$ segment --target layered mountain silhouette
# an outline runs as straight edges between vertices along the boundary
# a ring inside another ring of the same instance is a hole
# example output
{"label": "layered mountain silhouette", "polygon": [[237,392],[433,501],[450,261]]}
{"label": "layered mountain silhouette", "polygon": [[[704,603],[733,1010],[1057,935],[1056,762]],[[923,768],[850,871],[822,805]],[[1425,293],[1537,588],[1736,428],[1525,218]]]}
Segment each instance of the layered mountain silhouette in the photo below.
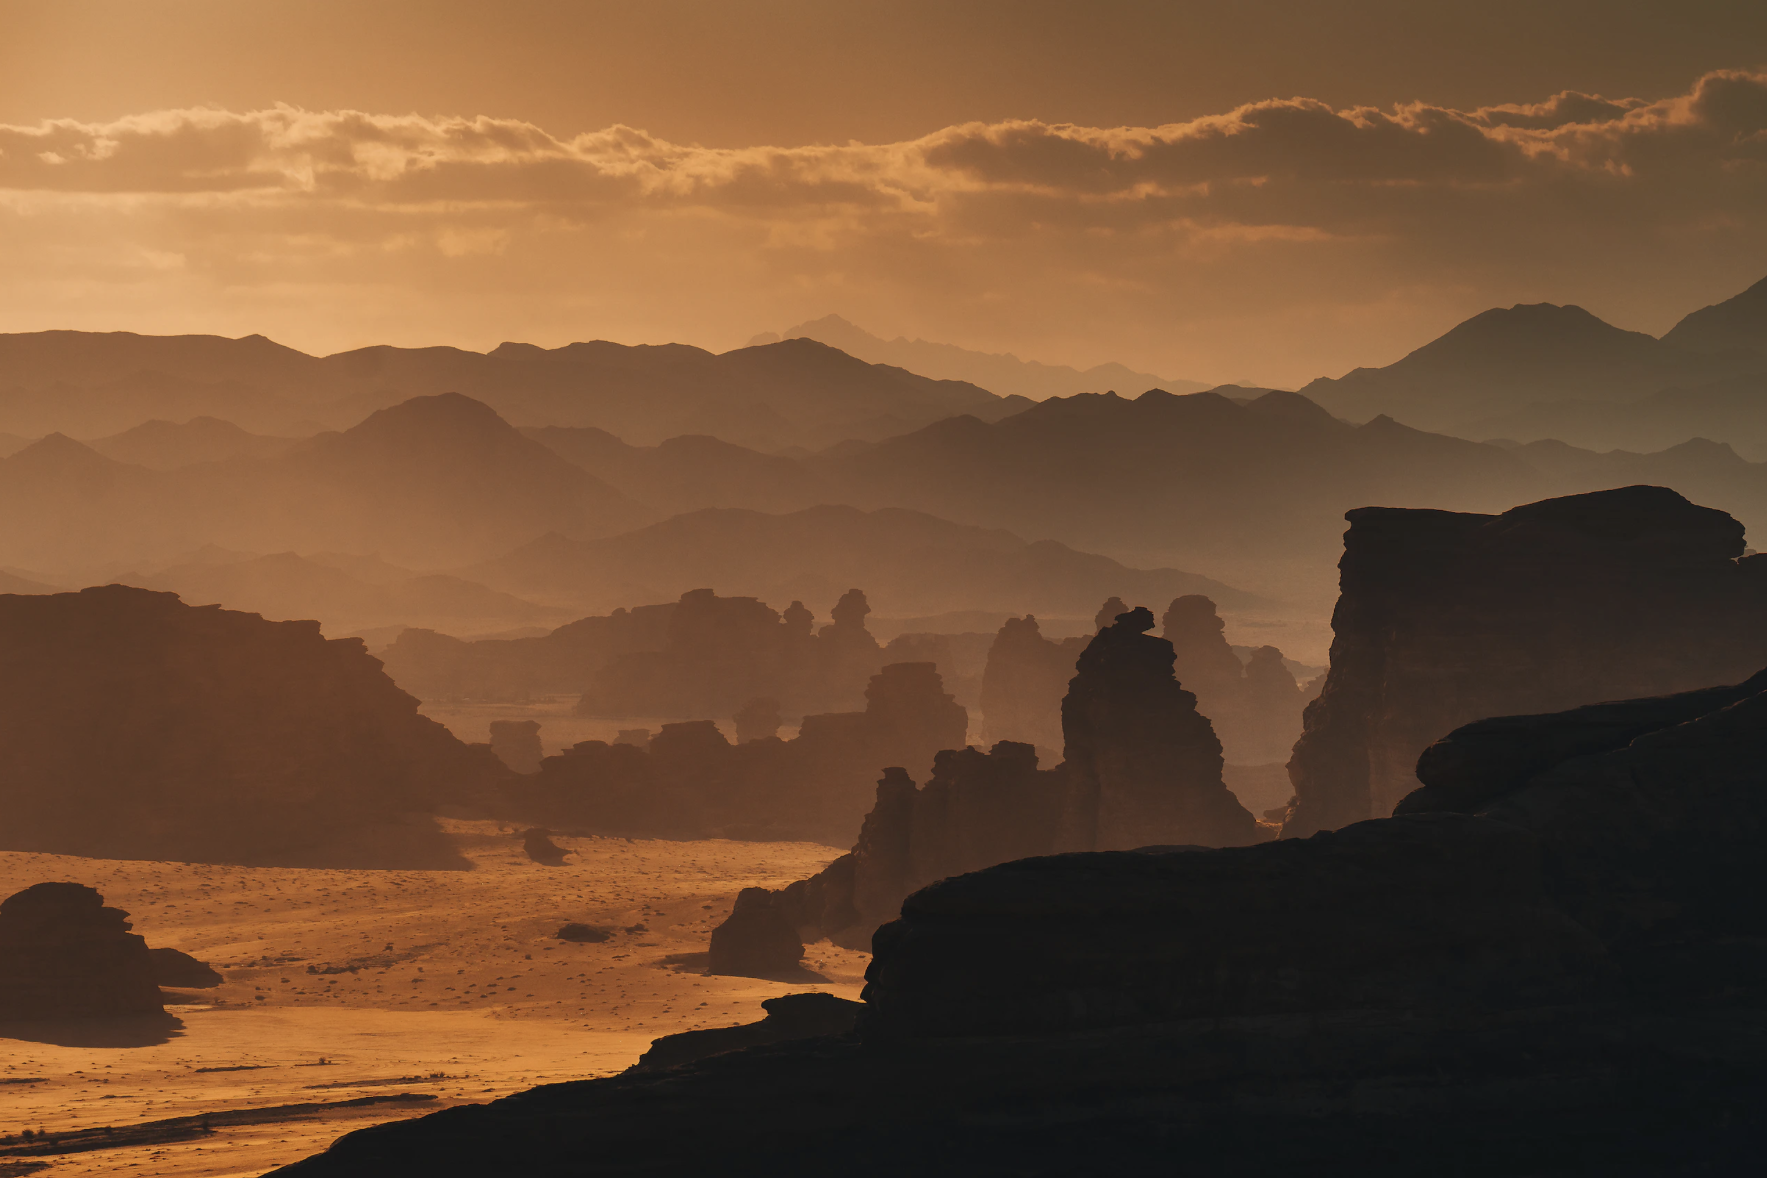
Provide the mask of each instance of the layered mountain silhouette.
{"label": "layered mountain silhouette", "polygon": [[1335,414],[1357,422],[1384,413],[1413,426],[1478,438],[1510,436],[1527,442],[1551,436],[1583,445],[1659,448],[1703,434],[1748,444],[1767,438],[1767,283],[1766,279],[1733,298],[1690,314],[1660,339],[1614,327],[1580,307],[1534,304],[1487,310],[1383,369],[1359,368],[1340,378],[1320,378],[1301,391]]}
{"label": "layered mountain silhouette", "polygon": [[751,346],[799,338],[816,340],[871,363],[893,365],[930,376],[967,381],[1003,395],[1015,394],[1034,400],[1114,389],[1158,387],[1176,393],[1200,391],[1210,387],[1207,383],[1163,377],[1135,371],[1117,363],[1102,364],[1083,370],[1021,359],[1010,353],[987,353],[944,343],[900,337],[888,341],[833,314],[774,333],[766,333],[751,340]]}
{"label": "layered mountain silhouette", "polygon": [[210,336],[165,337],[59,331],[0,336],[0,430],[26,437],[58,432],[85,437],[108,437],[153,419],[182,422],[201,415],[225,419],[249,432],[298,435],[354,425],[371,412],[420,396],[455,392],[474,397],[523,425],[596,426],[637,444],[652,444],[680,434],[707,433],[757,449],[821,448],[847,438],[882,439],[958,413],[994,420],[1027,404],[960,381],[936,380],[890,366],[869,364],[815,341],[801,339],[718,354],[687,345],[627,346],[601,341],[549,349],[509,342],[486,354],[446,347],[410,349],[378,346],[322,357],[309,356],[257,336],[233,340]]}
{"label": "layered mountain silhouette", "polygon": [[1723,353],[1741,349],[1767,355],[1767,277],[1734,297],[1691,313],[1685,317],[1663,337],[1663,342],[1691,351],[1707,353]]}
{"label": "layered mountain silhouette", "polygon": [[151,420],[115,435],[90,441],[88,445],[101,454],[114,460],[160,470],[168,470],[200,463],[273,456],[293,448],[299,439],[253,434],[230,422],[213,417],[200,416],[183,423]]}
{"label": "layered mountain silhouette", "polygon": [[427,570],[483,559],[550,532],[582,536],[614,534],[655,516],[581,468],[517,432],[485,405],[457,394],[418,398],[376,413],[346,432],[319,434],[271,457],[203,463],[162,472],[116,461],[62,435],[51,435],[0,461],[0,493],[20,510],[0,542],[0,561],[29,567],[72,568],[118,562],[127,567],[210,544],[241,550],[381,552],[393,561]]}
{"label": "layered mountain silhouette", "polygon": [[875,609],[888,614],[933,614],[964,608],[1071,615],[1096,611],[1097,602],[1115,593],[1161,602],[1186,593],[1206,593],[1228,609],[1260,604],[1254,596],[1202,576],[1169,568],[1137,569],[1051,541],[1029,542],[1005,530],[962,526],[923,512],[889,508],[869,512],[846,506],[819,506],[783,515],[738,509],[708,509],[685,514],[622,536],[581,542],[552,535],[463,573],[474,580],[540,601],[567,602],[592,613],[639,601],[670,600],[687,590],[710,585],[723,595],[755,596],[769,602],[832,602],[851,586],[863,586]]}

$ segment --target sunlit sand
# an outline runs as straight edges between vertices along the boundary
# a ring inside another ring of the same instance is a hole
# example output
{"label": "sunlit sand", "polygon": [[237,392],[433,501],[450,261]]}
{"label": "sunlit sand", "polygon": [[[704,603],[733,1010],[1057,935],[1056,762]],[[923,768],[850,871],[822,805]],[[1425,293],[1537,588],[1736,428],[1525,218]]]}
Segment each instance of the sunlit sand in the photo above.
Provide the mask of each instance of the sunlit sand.
{"label": "sunlit sand", "polygon": [[[5,1039],[0,1071],[4,1132],[122,1127],[175,1117],[405,1093],[432,1094],[434,1100],[333,1110],[269,1124],[221,1127],[199,1140],[53,1156],[56,1177],[129,1171],[168,1176],[253,1175],[312,1153],[343,1132],[456,1104],[485,1101],[540,1083],[610,1074],[630,1065],[660,1034],[755,1020],[764,997],[812,988],[856,999],[867,957],[820,943],[804,959],[828,981],[796,984],[703,975],[706,938],[742,886],[777,887],[817,871],[836,856],[833,849],[805,843],[688,842],[555,837],[574,853],[563,868],[529,862],[510,828],[491,822],[447,821],[446,825],[476,869],[468,872],[265,869],[0,852],[0,895],[49,879],[86,883],[127,912],[151,946],[181,949],[221,969],[227,981],[168,1007],[183,1024],[159,1044],[111,1047],[97,1028],[46,1028],[32,1040]],[[554,935],[569,920],[613,930],[604,943],[571,943]]]}

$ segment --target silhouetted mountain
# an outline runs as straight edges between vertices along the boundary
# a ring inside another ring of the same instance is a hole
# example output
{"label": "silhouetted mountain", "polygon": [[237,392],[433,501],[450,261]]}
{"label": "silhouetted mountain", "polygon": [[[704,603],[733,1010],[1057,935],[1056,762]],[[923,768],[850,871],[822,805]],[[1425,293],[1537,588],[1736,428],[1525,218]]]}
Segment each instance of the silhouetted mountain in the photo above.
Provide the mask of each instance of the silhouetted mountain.
{"label": "silhouetted mountain", "polygon": [[1421,428],[1458,431],[1470,423],[1537,404],[1578,399],[1610,403],[1631,401],[1671,386],[1700,383],[1742,371],[1767,369],[1767,359],[1751,356],[1715,357],[1694,352],[1640,333],[1615,328],[1579,307],[1535,304],[1485,311],[1384,369],[1358,369],[1338,379],[1320,378],[1301,391],[1339,416],[1360,421],[1384,413]]}
{"label": "silhouetted mountain", "polygon": [[92,449],[115,460],[159,470],[169,470],[198,463],[271,456],[292,448],[298,439],[253,434],[229,422],[212,417],[197,417],[181,424],[155,419],[115,435],[88,442]]}
{"label": "silhouetted mountain", "polygon": [[545,427],[525,429],[521,432],[587,470],[597,474],[636,499],[669,515],[710,507],[739,507],[786,513],[827,500],[822,477],[799,460],[782,456],[764,454],[704,435],[677,436],[652,447],[631,446],[607,432],[592,428]]}
{"label": "silhouetted mountain", "polygon": [[220,417],[255,432],[303,434],[353,424],[370,412],[417,397],[458,391],[523,424],[604,428],[633,443],[651,444],[682,434],[709,433],[756,449],[819,448],[847,438],[880,439],[962,412],[993,420],[1022,405],[963,382],[931,379],[896,368],[866,363],[814,341],[800,340],[718,354],[685,345],[627,346],[601,341],[549,349],[509,342],[486,354],[445,347],[410,349],[376,346],[318,359],[254,336],[234,341],[213,336],[151,337],[122,333],[48,332],[0,337],[0,429],[27,436],[59,431],[88,436],[106,436],[151,419],[184,420],[201,415]]}
{"label": "silhouetted mountain", "polygon": [[1662,337],[1664,342],[1691,351],[1707,353],[1719,353],[1737,349],[1750,349],[1767,358],[1767,279],[1763,279],[1741,293],[1723,302],[1705,307],[1686,316]]}
{"label": "silhouetted mountain", "polygon": [[[1133,561],[1302,561],[1328,570],[1336,554],[1344,510],[1370,503],[1504,507],[1538,480],[1532,469],[1498,448],[1413,430],[1383,417],[1359,427],[1339,421],[1300,394],[1267,391],[1244,405],[1218,392],[1176,396],[1156,390],[1131,400],[1108,394],[1052,399],[996,424],[960,417],[878,444],[815,458],[837,500],[868,508],[888,505],[939,512],[962,522],[1047,537]],[[1149,592],[1137,600],[1170,600]]]}
{"label": "silhouetted mountain", "polygon": [[776,334],[767,332],[751,341],[751,346],[801,338],[816,340],[870,363],[893,365],[930,376],[967,381],[1004,396],[1019,396],[1034,401],[1108,389],[1158,387],[1174,393],[1201,391],[1211,386],[1203,382],[1170,378],[1135,371],[1114,362],[1082,370],[1021,359],[1010,353],[985,353],[950,344],[900,337],[888,341],[861,328],[834,314],[803,323]]}
{"label": "silhouetted mountain", "polygon": [[381,552],[398,562],[430,568],[483,559],[550,532],[586,536],[614,534],[655,517],[585,471],[517,432],[486,406],[456,393],[413,400],[377,413],[349,431],[317,435],[274,457],[207,463],[162,472],[113,461],[62,435],[51,435],[0,462],[0,491],[17,514],[0,541],[0,560],[35,567],[90,567],[108,560],[138,565],[210,543],[238,550]]}
{"label": "silhouetted mountain", "polygon": [[538,600],[570,603],[591,612],[635,601],[667,600],[697,586],[715,586],[720,594],[755,596],[765,601],[833,602],[849,586],[862,585],[877,610],[894,614],[927,613],[984,605],[1012,612],[1073,613],[1095,609],[1097,601],[1114,593],[1154,601],[1196,591],[1239,606],[1256,603],[1250,595],[1204,577],[1171,569],[1136,569],[1050,541],[1030,543],[1007,531],[957,525],[918,511],[820,506],[782,516],[738,509],[708,509],[676,517],[628,534],[601,540],[575,541],[552,535],[464,572],[467,577]]}
{"label": "silhouetted mountain", "polygon": [[561,613],[450,575],[404,575],[373,583],[318,559],[282,553],[235,560],[186,562],[146,574],[129,574],[113,578],[119,583],[176,593],[190,605],[215,604],[274,620],[317,619],[332,636],[384,626],[405,625],[442,629],[483,628],[488,624],[515,626],[560,620]]}
{"label": "silhouetted mountain", "polygon": [[1767,374],[1735,376],[1687,388],[1671,387],[1623,405],[1584,400],[1546,402],[1468,423],[1460,432],[1475,439],[1502,438],[1529,441],[1553,439],[1592,449],[1655,450],[1697,438],[1715,438],[1733,445],[1747,455],[1767,458]]}

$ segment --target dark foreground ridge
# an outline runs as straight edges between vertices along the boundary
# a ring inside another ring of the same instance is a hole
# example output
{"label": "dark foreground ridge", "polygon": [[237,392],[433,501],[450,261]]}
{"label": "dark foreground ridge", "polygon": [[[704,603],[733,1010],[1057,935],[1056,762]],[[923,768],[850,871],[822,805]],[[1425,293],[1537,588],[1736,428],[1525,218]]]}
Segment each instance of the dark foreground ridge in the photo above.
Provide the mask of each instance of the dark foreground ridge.
{"label": "dark foreground ridge", "polygon": [[[858,1032],[736,1050],[663,1071],[558,1085],[347,1135],[324,1153],[277,1172],[295,1177],[503,1171],[528,1175],[598,1174],[824,1173],[832,1156],[849,1172],[984,1175],[1266,1173],[1385,1175],[1718,1174],[1741,1172],[1767,1142],[1767,869],[1758,847],[1767,817],[1767,671],[1736,688],[1478,725],[1451,734],[1421,765],[1428,789],[1401,814],[1302,839],[1215,850],[1080,853],[1022,860],[940,882],[913,895],[877,936]],[[1510,749],[1492,734],[1522,733]]]}

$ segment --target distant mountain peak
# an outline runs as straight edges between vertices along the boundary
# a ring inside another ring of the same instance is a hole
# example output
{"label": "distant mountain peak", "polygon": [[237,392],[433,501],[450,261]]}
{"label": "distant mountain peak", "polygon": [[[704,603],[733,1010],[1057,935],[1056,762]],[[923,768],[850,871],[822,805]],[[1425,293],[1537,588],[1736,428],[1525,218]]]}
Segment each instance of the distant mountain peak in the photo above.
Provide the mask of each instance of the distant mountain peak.
{"label": "distant mountain peak", "polygon": [[1664,335],[1663,341],[1676,347],[1703,353],[1720,353],[1741,350],[1755,351],[1767,362],[1767,278],[1763,278],[1731,298],[1690,313]]}
{"label": "distant mountain peak", "polygon": [[840,350],[865,362],[902,368],[924,376],[965,381],[1002,396],[1015,395],[1038,401],[1057,396],[1099,392],[1106,388],[1161,388],[1178,393],[1196,392],[1208,387],[1204,382],[1168,378],[1134,370],[1117,363],[1105,363],[1085,370],[1022,359],[1012,352],[991,353],[918,338],[886,339],[862,328],[838,314],[831,313],[776,333],[763,333],[750,340],[751,348],[806,338]]}

